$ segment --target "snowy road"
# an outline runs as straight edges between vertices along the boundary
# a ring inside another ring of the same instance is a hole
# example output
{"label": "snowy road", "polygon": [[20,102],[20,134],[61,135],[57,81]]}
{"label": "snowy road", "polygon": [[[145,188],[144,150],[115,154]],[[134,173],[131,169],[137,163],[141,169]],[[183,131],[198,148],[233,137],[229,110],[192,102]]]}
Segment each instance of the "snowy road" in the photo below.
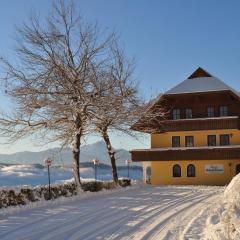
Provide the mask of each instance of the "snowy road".
{"label": "snowy road", "polygon": [[204,227],[208,212],[207,210],[210,205],[214,203],[223,189],[218,187],[210,187],[176,186],[168,187],[146,186],[140,185],[126,189],[105,194],[94,195],[87,198],[78,199],[57,204],[52,203],[49,207],[44,206],[33,209],[27,209],[11,215],[0,218],[0,240],[24,240],[28,239],[45,240],[72,240],[79,239],[83,240],[104,239],[154,239],[158,240],[165,239],[201,239],[202,228]]}

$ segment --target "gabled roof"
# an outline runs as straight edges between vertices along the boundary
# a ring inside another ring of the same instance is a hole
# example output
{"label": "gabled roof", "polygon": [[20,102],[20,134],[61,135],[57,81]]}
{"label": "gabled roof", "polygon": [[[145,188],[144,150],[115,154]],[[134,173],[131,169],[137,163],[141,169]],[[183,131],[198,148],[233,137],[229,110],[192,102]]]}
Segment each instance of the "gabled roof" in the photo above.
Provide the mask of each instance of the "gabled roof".
{"label": "gabled roof", "polygon": [[[173,96],[177,96],[181,94],[187,94],[196,93],[196,95],[203,93],[208,93],[217,92],[215,93],[223,92],[227,92],[239,101],[240,101],[240,92],[236,91],[232,88],[219,79],[213,76],[202,68],[199,68],[193,72],[187,79],[171,89],[163,94],[160,95],[152,101],[149,104],[147,109],[140,118],[131,128],[133,130],[150,133],[157,132],[161,131],[160,127],[163,120],[165,121],[164,115],[166,116],[169,110],[167,106],[168,104],[168,100]],[[156,115],[155,113],[159,113]],[[206,119],[209,120],[209,118]],[[183,120],[186,121],[186,119]]]}
{"label": "gabled roof", "polygon": [[194,71],[188,78],[189,79],[191,79],[201,77],[212,77],[212,75],[202,68],[200,67]]}
{"label": "gabled roof", "polygon": [[198,69],[191,74],[188,78],[165,93],[167,95],[175,94],[190,93],[204,92],[223,91],[230,91],[234,93],[235,95],[240,96],[240,94],[229,86],[219,79],[213,76],[203,69],[199,67]]}

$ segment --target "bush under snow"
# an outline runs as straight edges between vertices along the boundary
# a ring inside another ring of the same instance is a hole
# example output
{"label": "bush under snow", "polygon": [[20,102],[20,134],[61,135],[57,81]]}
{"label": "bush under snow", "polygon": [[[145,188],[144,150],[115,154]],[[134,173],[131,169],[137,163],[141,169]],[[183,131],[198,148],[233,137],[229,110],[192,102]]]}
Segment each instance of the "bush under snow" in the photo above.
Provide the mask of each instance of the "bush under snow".
{"label": "bush under snow", "polygon": [[[39,186],[35,187],[27,186],[26,187],[4,188],[0,190],[0,209],[5,208],[11,206],[24,205],[30,202],[34,202],[42,200],[49,200],[49,193],[48,186]],[[51,187],[51,199],[56,199],[60,197],[69,197],[77,195],[78,191],[75,184],[68,182],[70,183],[58,184],[53,184]],[[111,189],[116,188],[116,184],[111,181],[96,181],[88,181],[82,182],[82,190],[85,191],[96,192],[100,191],[104,189],[108,190]],[[123,178],[118,180],[121,187],[125,187],[131,185],[131,180],[127,178]]]}
{"label": "bush under snow", "polygon": [[205,234],[205,239],[212,240],[240,240],[240,174],[237,174],[232,180],[226,188],[222,197],[219,201],[214,207],[211,211],[211,213],[207,220]]}

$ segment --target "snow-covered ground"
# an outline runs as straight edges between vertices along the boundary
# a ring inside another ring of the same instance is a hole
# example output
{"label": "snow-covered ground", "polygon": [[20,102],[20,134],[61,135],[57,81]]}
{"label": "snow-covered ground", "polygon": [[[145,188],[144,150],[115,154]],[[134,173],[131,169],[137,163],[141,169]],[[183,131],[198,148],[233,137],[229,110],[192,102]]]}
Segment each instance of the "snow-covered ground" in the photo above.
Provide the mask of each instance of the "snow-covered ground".
{"label": "snow-covered ground", "polygon": [[215,205],[211,209],[210,213],[208,217],[205,231],[207,238],[205,239],[214,240],[240,240],[240,173],[233,178],[231,182],[227,187],[224,192],[219,198]]}
{"label": "snow-covered ground", "polygon": [[191,186],[154,186],[138,184],[131,187],[96,193],[82,193],[76,197],[57,200],[52,202],[34,203],[28,206],[14,208],[10,208],[0,211],[0,240],[6,240],[13,239],[62,240],[85,239],[83,240],[104,239],[152,239],[159,240],[166,239],[170,240],[189,239],[200,239],[204,237],[203,235],[205,224],[209,211],[217,202],[223,191],[223,187]]}
{"label": "snow-covered ground", "polygon": [[[23,185],[29,185],[33,186],[40,185],[44,185],[48,183],[47,168],[39,164],[27,165],[29,164],[15,165],[6,165],[2,164],[0,167],[0,188],[5,186],[9,187]],[[50,172],[51,174],[51,183],[60,183],[73,178],[73,175],[71,167],[59,167],[55,166],[51,168]],[[112,176],[110,167],[108,168],[102,168],[100,167],[97,172],[97,178],[100,180],[111,180]],[[94,169],[90,167],[80,167],[81,177],[84,179],[94,178]],[[130,169],[130,177],[136,180],[142,178],[142,171],[139,169]],[[127,177],[127,169],[119,169],[118,173],[120,177]]]}

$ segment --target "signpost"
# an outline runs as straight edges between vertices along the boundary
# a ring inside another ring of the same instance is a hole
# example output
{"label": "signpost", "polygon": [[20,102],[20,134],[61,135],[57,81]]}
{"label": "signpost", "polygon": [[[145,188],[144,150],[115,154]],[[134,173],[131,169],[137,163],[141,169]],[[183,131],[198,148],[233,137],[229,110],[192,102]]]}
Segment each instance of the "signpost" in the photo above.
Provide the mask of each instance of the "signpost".
{"label": "signpost", "polygon": [[48,169],[48,177],[49,191],[49,201],[51,199],[51,195],[50,180],[50,167],[53,161],[49,158],[48,158],[44,160],[45,167],[46,165]]}
{"label": "signpost", "polygon": [[99,164],[99,160],[97,159],[93,159],[92,161],[94,165],[95,169],[95,183],[97,179],[97,167]]}
{"label": "signpost", "polygon": [[129,170],[130,165],[131,161],[130,160],[126,160],[125,162],[127,166],[127,177],[129,178],[130,177]]}

